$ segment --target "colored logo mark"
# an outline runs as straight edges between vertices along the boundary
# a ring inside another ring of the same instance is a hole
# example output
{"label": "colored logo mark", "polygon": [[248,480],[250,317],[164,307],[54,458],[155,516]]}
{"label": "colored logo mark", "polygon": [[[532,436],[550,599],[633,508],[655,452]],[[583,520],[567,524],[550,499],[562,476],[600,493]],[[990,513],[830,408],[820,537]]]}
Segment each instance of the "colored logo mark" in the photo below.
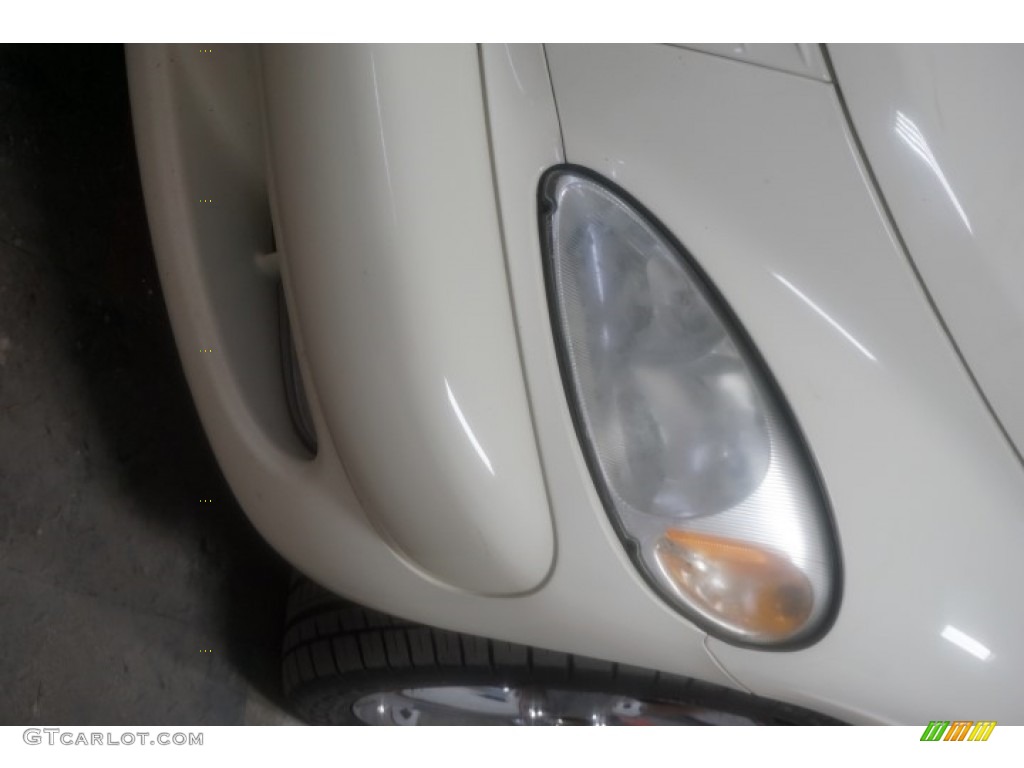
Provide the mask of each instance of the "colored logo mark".
{"label": "colored logo mark", "polygon": [[921,737],[920,741],[987,741],[998,722],[994,721],[930,721]]}

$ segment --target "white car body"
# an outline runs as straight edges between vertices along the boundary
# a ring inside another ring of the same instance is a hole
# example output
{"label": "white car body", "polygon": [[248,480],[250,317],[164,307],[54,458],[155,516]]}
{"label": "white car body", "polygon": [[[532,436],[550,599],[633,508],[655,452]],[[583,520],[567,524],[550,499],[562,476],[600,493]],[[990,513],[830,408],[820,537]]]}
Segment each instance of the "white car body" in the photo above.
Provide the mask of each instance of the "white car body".
{"label": "white car body", "polygon": [[[1024,444],[1024,296],[1023,104],[1011,82],[1024,60],[1022,49],[832,48],[801,46],[481,46],[213,46],[129,47],[129,76],[143,184],[161,279],[186,374],[212,447],[243,509],[270,543],[309,577],[360,603],[431,625],[683,675],[792,703],[853,723],[922,723],[938,717],[1024,722],[1024,614],[1016,609],[1017,586],[1024,581],[1024,478],[1019,451]],[[537,188],[544,170],[563,162],[591,168],[626,189],[685,244],[747,330],[796,416],[827,492],[841,556],[842,583],[834,622],[817,642],[796,650],[755,650],[716,639],[669,607],[639,575],[607,518],[576,434],[552,335],[538,227]],[[280,269],[317,443],[315,456],[304,450],[290,423],[278,357],[277,278]]]}

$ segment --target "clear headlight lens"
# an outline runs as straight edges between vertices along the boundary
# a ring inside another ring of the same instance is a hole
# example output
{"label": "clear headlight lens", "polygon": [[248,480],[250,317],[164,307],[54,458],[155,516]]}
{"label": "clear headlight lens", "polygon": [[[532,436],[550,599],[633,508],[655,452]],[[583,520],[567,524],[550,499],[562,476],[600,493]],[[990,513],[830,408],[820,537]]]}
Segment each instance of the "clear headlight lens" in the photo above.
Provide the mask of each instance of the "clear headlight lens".
{"label": "clear headlight lens", "polygon": [[670,601],[711,632],[731,641],[754,645],[794,645],[811,639],[828,620],[837,587],[837,565],[826,504],[802,442],[772,381],[740,329],[686,255],[630,201],[587,172],[569,168],[550,171],[542,185],[542,205],[554,323],[577,424],[594,478],[610,515],[646,577]]}

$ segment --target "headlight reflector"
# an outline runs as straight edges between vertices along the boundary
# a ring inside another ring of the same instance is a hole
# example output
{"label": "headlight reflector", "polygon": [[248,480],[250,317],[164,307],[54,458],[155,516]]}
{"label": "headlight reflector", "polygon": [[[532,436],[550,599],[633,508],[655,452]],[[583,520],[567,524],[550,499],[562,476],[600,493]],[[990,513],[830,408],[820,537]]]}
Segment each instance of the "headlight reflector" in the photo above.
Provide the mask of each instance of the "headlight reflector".
{"label": "headlight reflector", "polygon": [[628,197],[587,171],[562,167],[546,174],[541,191],[549,289],[563,373],[590,468],[612,521],[649,581],[672,603],[711,632],[736,643],[765,647],[806,643],[828,622],[837,589],[837,559],[825,500],[803,442],[773,381],[735,320],[684,251]]}

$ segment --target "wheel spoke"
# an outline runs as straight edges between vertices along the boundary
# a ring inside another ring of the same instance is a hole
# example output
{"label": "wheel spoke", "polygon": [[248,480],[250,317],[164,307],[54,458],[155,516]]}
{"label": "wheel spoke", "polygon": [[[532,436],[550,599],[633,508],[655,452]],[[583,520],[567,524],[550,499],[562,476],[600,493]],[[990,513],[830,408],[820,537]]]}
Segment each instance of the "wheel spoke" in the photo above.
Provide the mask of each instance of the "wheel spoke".
{"label": "wheel spoke", "polygon": [[615,694],[530,687],[441,686],[377,692],[360,698],[352,707],[353,714],[362,722],[373,725],[699,725],[711,724],[732,725],[757,724],[749,718],[726,712],[678,703],[652,701],[648,702]]}

